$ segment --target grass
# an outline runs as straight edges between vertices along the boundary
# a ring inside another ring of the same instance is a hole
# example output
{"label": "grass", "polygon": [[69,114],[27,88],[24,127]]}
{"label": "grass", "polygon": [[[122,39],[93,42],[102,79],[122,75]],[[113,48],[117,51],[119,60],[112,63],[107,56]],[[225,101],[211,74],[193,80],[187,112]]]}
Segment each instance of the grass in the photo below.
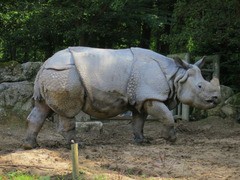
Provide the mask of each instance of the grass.
{"label": "grass", "polygon": [[50,180],[50,177],[48,176],[39,176],[33,175],[26,173],[18,171],[14,171],[12,172],[8,172],[7,174],[1,175],[0,176],[0,180]]}
{"label": "grass", "polygon": [[94,180],[107,180],[107,177],[104,175],[96,175],[94,178]]}

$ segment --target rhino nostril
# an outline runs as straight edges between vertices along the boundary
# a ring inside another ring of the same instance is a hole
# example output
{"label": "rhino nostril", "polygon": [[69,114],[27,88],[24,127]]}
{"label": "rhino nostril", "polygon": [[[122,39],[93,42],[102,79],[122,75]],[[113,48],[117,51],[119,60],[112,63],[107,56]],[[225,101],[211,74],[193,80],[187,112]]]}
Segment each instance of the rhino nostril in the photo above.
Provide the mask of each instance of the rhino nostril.
{"label": "rhino nostril", "polygon": [[213,101],[214,100],[217,100],[218,98],[218,96],[212,96]]}

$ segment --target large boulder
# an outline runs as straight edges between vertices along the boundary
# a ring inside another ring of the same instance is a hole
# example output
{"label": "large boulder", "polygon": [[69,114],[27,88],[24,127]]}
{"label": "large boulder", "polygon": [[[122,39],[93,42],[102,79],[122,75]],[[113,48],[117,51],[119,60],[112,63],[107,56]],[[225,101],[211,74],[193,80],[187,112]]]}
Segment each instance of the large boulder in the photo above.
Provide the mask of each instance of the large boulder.
{"label": "large boulder", "polygon": [[27,114],[29,113],[32,107],[33,82],[34,79],[38,71],[42,64],[41,62],[29,62],[21,64],[14,61],[0,63],[0,120],[5,118],[10,119],[14,116],[20,119],[25,119]]}
{"label": "large boulder", "polygon": [[31,99],[33,92],[33,83],[31,82],[25,81],[22,81],[18,82],[9,82],[1,83],[0,86],[0,117],[5,118],[3,117],[8,117],[11,113],[18,114],[20,118],[30,112],[30,111],[32,107],[32,103]]}
{"label": "large boulder", "polygon": [[5,82],[16,82],[28,80],[29,81],[33,81],[39,69],[42,64],[41,62],[29,62],[21,64],[15,61],[12,61],[8,62],[0,63],[0,83]]}
{"label": "large boulder", "polygon": [[222,107],[222,111],[227,115],[234,118],[235,119],[239,122],[240,120],[240,92],[232,96],[225,101],[225,106]]}

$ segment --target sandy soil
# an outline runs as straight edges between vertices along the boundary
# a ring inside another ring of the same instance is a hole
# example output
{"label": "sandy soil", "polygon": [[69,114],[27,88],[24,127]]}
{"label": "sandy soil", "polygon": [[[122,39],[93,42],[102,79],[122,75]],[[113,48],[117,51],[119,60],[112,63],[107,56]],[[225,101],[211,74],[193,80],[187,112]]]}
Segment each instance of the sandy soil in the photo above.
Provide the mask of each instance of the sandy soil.
{"label": "sandy soil", "polygon": [[[240,124],[235,123],[229,119],[222,119],[218,117],[211,117],[204,120],[193,122],[181,122],[177,123],[178,139],[175,144],[169,144],[160,137],[160,123],[156,121],[147,121],[145,128],[145,135],[151,139],[151,144],[143,145],[137,145],[132,142],[131,126],[128,121],[124,120],[120,121],[104,121],[104,128],[102,134],[96,132],[92,132],[79,134],[79,136],[86,144],[85,148],[79,150],[79,166],[82,179],[160,179],[164,178],[183,179],[240,179]],[[26,151],[21,149],[21,145],[25,130],[25,123],[21,123],[14,121],[8,122],[0,121],[0,174],[17,170],[43,176],[51,176],[51,179],[71,179],[71,154],[69,149],[65,148],[64,140],[55,130],[56,123],[47,121],[39,135],[38,141],[41,148]]]}

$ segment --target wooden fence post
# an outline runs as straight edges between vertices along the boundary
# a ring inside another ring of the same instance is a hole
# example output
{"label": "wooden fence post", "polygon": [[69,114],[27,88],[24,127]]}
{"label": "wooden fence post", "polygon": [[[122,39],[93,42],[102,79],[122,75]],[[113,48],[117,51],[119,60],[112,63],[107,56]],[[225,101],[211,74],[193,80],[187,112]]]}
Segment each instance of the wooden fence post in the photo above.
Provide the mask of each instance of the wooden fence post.
{"label": "wooden fence post", "polygon": [[72,145],[71,143],[71,149],[72,165],[72,174],[73,180],[77,180],[78,179],[79,171],[78,156],[78,143],[74,143],[74,140]]}
{"label": "wooden fence post", "polygon": [[[188,105],[182,104],[182,120],[190,121],[189,120],[189,115],[190,107]],[[186,53],[185,57],[185,61],[189,63],[190,63],[190,53]]]}

